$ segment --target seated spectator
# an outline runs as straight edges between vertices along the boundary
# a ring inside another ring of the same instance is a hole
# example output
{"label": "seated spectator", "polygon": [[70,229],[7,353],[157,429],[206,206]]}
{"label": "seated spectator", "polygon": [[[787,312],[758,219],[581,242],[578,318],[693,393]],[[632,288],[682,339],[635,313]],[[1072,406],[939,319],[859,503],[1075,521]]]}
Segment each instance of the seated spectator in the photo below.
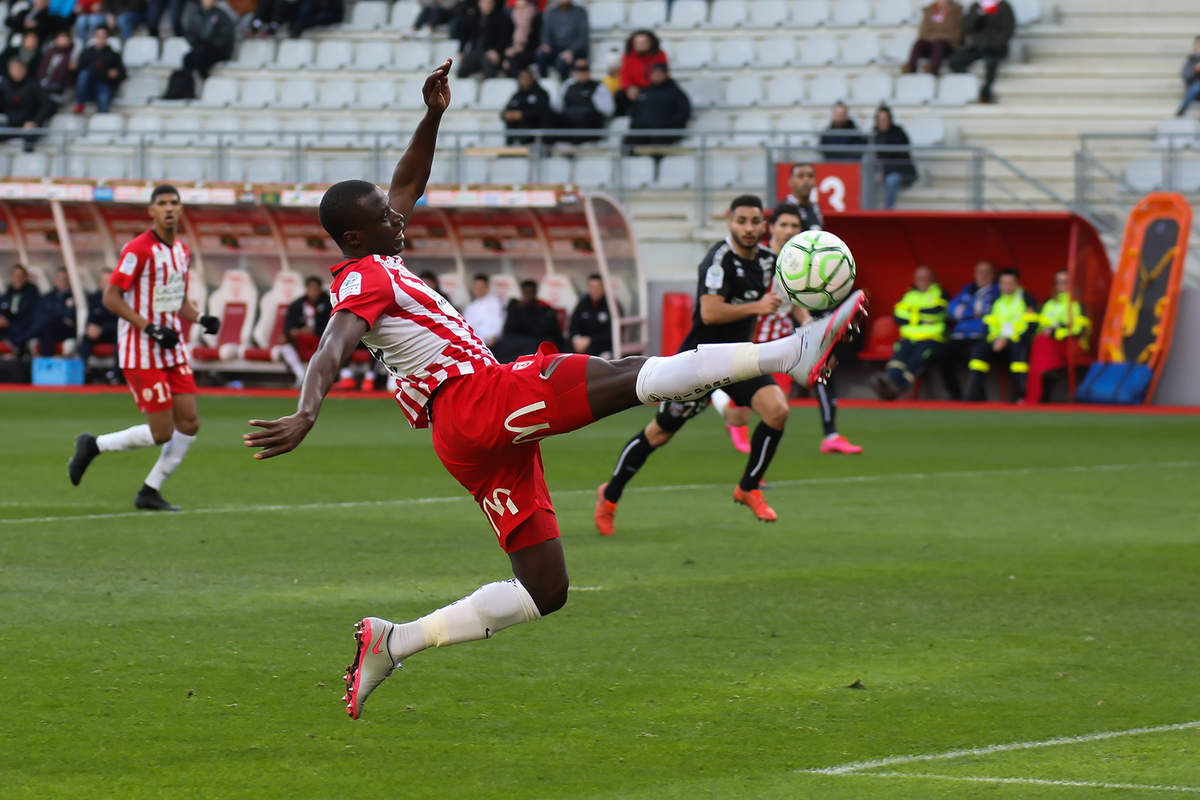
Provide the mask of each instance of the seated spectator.
{"label": "seated spectator", "polygon": [[557,313],[552,307],[537,298],[538,285],[535,281],[527,280],[520,283],[521,297],[510,301],[506,313],[502,334],[492,350],[501,363],[511,362],[523,355],[534,353],[542,342],[549,342],[560,350],[565,348]]}
{"label": "seated spectator", "polygon": [[84,333],[79,342],[79,355],[83,362],[86,370],[96,345],[101,344],[109,344],[114,346],[112,364],[105,372],[105,376],[111,384],[117,382],[119,365],[115,348],[117,335],[118,317],[103,304],[103,288],[109,284],[112,273],[112,269],[105,269],[101,272],[99,288],[87,294],[88,315]]}
{"label": "seated spectator", "polygon": [[21,38],[20,42],[6,47],[0,54],[0,62],[7,64],[13,60],[19,60],[25,65],[28,72],[36,72],[40,65],[41,57],[41,50],[37,34],[28,31]]}
{"label": "seated spectator", "polygon": [[880,175],[885,191],[884,208],[889,210],[894,209],[900,189],[910,187],[917,180],[917,172],[908,149],[894,149],[909,147],[910,140],[902,127],[894,124],[891,111],[887,106],[881,106],[876,112],[876,125],[872,138],[872,145],[890,148],[879,151],[875,154],[880,166]]}
{"label": "seated spectator", "polygon": [[992,88],[995,81],[1000,60],[1007,58],[1009,45],[1015,29],[1015,19],[1012,9],[1007,0],[980,0],[971,4],[963,23],[964,47],[950,56],[949,63],[950,69],[957,73],[965,72],[976,60],[985,60],[985,78],[979,94],[979,103],[994,103],[995,99]]}
{"label": "seated spectator", "polygon": [[27,335],[29,340],[37,342],[37,354],[46,357],[55,356],[58,344],[75,338],[77,324],[74,299],[67,270],[63,268],[56,272],[52,290],[39,298],[33,324]]}
{"label": "seated spectator", "polygon": [[[146,24],[147,18],[146,0],[103,0],[102,7],[108,17],[110,29],[115,26],[122,40],[127,41],[136,34],[138,27]],[[152,36],[157,33],[155,31],[151,31]]]}
{"label": "seated spectator", "polygon": [[626,115],[640,92],[651,84],[651,67],[656,64],[668,64],[666,53],[662,51],[658,37],[650,30],[642,29],[636,31],[627,38],[621,64],[620,75],[622,94],[617,101],[618,115]]}
{"label": "seated spectator", "polygon": [[511,17],[513,24],[512,42],[503,52],[502,66],[503,72],[510,77],[515,77],[519,71],[528,67],[534,63],[538,46],[540,41],[541,15],[536,5],[530,0],[516,0],[511,9]]}
{"label": "seated spectator", "polygon": [[1200,99],[1200,36],[1196,36],[1193,43],[1193,52],[1187,56],[1180,74],[1184,84],[1184,96],[1180,107],[1177,112],[1177,116],[1182,116],[1193,101]]}
{"label": "seated spectator", "polygon": [[92,38],[97,28],[106,24],[107,17],[101,6],[101,0],[76,0],[75,7],[75,36],[78,41],[86,45]]}
{"label": "seated spectator", "polygon": [[848,107],[840,101],[833,106],[830,125],[820,136],[821,155],[824,161],[859,161],[862,157],[862,147],[868,143],[868,136],[859,130],[856,124],[849,114]]}
{"label": "seated spectator", "polygon": [[936,0],[923,9],[916,40],[911,49],[909,59],[903,69],[904,73],[916,73],[920,59],[928,59],[926,71],[934,75],[939,74],[942,62],[954,51],[962,41],[963,7],[954,0]]}
{"label": "seated spectator", "polygon": [[[654,64],[651,69],[651,84],[639,92],[630,110],[630,130],[641,129],[668,129],[673,130],[685,128],[691,115],[691,105],[687,96],[669,75],[666,64]],[[643,134],[626,136],[625,145],[627,150],[640,145],[670,145],[682,140],[682,135]]]}
{"label": "seated spectator", "polygon": [[247,37],[258,38],[270,38],[275,36],[278,32],[291,24],[296,18],[298,7],[298,0],[259,0],[247,33]]}
{"label": "seated spectator", "polygon": [[894,307],[894,317],[899,329],[899,339],[894,345],[892,358],[887,362],[885,371],[871,375],[870,384],[880,399],[892,400],[906,392],[925,371],[929,363],[938,357],[946,337],[946,316],[947,302],[929,267],[920,265],[915,271],[913,286]]}
{"label": "seated spectator", "polygon": [[793,164],[789,174],[789,192],[784,202],[793,206],[799,220],[799,231],[818,230],[823,229],[823,218],[815,199],[816,175],[815,166],[807,161]]}
{"label": "seated spectator", "polygon": [[974,266],[974,280],[964,286],[950,301],[947,309],[948,321],[952,326],[944,360],[943,378],[952,399],[961,399],[962,394],[954,366],[966,363],[976,343],[984,338],[986,331],[983,319],[989,312],[999,292],[994,264],[987,260],[981,260]]}
{"label": "seated spectator", "polygon": [[320,278],[308,277],[305,283],[305,293],[290,304],[285,315],[284,328],[285,343],[280,348],[280,356],[292,371],[298,388],[304,376],[304,364],[310,360],[328,323],[332,311],[330,298],[324,290]]}
{"label": "seated spectator", "polygon": [[1028,401],[1032,403],[1044,402],[1050,393],[1051,383],[1063,373],[1068,365],[1068,353],[1073,349],[1075,353],[1075,363],[1081,363],[1086,354],[1088,336],[1092,323],[1085,314],[1079,302],[1072,297],[1069,273],[1064,269],[1055,274],[1055,295],[1043,305],[1038,321],[1038,330],[1032,341],[1028,377]]}
{"label": "seated spectator", "polygon": [[593,274],[588,277],[587,294],[580,299],[571,316],[568,333],[573,352],[608,358],[612,356],[612,320],[610,315],[604,286],[600,275]]}
{"label": "seated spectator", "polygon": [[496,0],[479,0],[479,13],[470,17],[459,30],[460,51],[458,77],[466,78],[480,71],[485,79],[495,77],[500,71],[504,53],[512,43],[514,26],[506,10],[498,7]]}
{"label": "seated spectator", "polygon": [[449,24],[455,17],[455,9],[458,4],[457,0],[419,0],[420,8],[417,16],[412,25],[413,34],[419,37],[432,35],[434,29]]}
{"label": "seated spectator", "polygon": [[1010,375],[1009,388],[1009,402],[1022,402],[1025,393],[1030,341],[1036,331],[1037,304],[1020,286],[1018,272],[1012,268],[1001,271],[999,281],[999,295],[983,319],[986,330],[985,337],[975,343],[969,364],[971,374],[966,397],[967,402],[981,402],[986,400],[986,380],[993,364],[1007,361]]}
{"label": "seated spectator", "polygon": [[576,57],[588,57],[590,28],[586,9],[573,4],[572,0],[559,0],[547,9],[542,18],[541,43],[535,56],[541,76],[546,77],[552,65],[561,79],[566,80]]}
{"label": "seated spectator", "polygon": [[21,353],[30,335],[36,317],[40,292],[30,280],[27,271],[21,264],[13,265],[8,289],[0,297],[0,341],[7,342],[16,352]]}
{"label": "seated spectator", "polygon": [[[0,83],[0,110],[4,114],[6,127],[13,128],[37,129],[43,126],[54,113],[54,105],[37,80],[29,75],[24,62],[16,59],[8,63],[7,78]],[[25,152],[32,152],[35,148],[39,135],[32,133],[23,135]],[[10,139],[11,135],[0,135],[0,141]]]}
{"label": "seated spectator", "polygon": [[295,18],[290,26],[289,33],[292,38],[299,38],[306,31],[312,28],[329,26],[341,23],[345,15],[345,0],[299,0]]}
{"label": "seated spectator", "polygon": [[[531,70],[527,68],[519,72],[517,78],[517,89],[500,115],[507,131],[546,129],[553,126],[553,114],[548,93],[537,82]],[[531,136],[518,136],[509,134],[506,138],[506,144],[511,145],[532,144],[535,138]]]}
{"label": "seated spectator", "polygon": [[164,14],[169,10],[171,26],[171,35],[177,37],[186,35],[184,15],[185,0],[146,0],[146,22],[150,34],[157,37],[159,33],[161,20]]}
{"label": "seated spectator", "polygon": [[75,113],[82,113],[87,102],[95,101],[99,113],[108,113],[111,101],[127,74],[121,56],[109,45],[107,28],[101,27],[96,30],[93,43],[82,52],[78,60],[78,76],[76,86],[76,100]]}
{"label": "seated spectator", "polygon": [[473,277],[471,289],[472,300],[463,311],[463,317],[479,336],[489,347],[494,346],[504,327],[505,315],[503,303],[500,298],[491,292],[489,278],[483,274],[478,274]]}
{"label": "seated spectator", "polygon": [[10,7],[9,15],[6,19],[6,26],[15,34],[34,33],[39,43],[50,40],[60,26],[58,18],[51,14],[50,0],[19,0]]}
{"label": "seated spectator", "polygon": [[65,93],[72,85],[72,73],[74,66],[71,57],[73,46],[70,35],[67,31],[60,31],[55,37],[51,46],[45,49],[41,58],[36,75],[42,87],[54,103],[56,110],[65,99]]}
{"label": "seated spectator", "polygon": [[199,73],[202,78],[207,79],[213,66],[232,57],[233,51],[236,22],[230,14],[217,4],[216,0],[202,0],[189,8],[184,26],[191,49],[183,56],[183,67]]}
{"label": "seated spectator", "polygon": [[[591,78],[589,62],[584,57],[575,60],[571,79],[562,86],[560,95],[553,103],[553,109],[559,115],[558,124],[560,128],[582,130],[604,128],[614,111],[614,101],[604,84]],[[600,135],[565,137],[564,141],[576,144],[598,140]]]}

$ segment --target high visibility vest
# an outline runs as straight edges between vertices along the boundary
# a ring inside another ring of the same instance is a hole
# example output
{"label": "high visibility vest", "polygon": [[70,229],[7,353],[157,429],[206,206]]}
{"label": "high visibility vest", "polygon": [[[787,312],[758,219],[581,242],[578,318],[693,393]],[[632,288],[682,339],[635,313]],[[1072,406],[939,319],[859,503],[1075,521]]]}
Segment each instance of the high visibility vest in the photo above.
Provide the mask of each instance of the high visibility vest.
{"label": "high visibility vest", "polygon": [[1019,289],[1011,295],[1002,294],[997,297],[989,313],[983,319],[987,329],[987,338],[990,342],[1000,338],[1015,340],[1020,338],[1038,318],[1036,311],[1026,301],[1026,296],[1023,290]]}
{"label": "high visibility vest", "polygon": [[913,288],[908,291],[894,307],[894,315],[900,324],[899,334],[902,339],[914,341],[932,341],[941,342],[945,340],[947,302],[939,285],[935,283],[923,292]]}
{"label": "high visibility vest", "polygon": [[1051,332],[1056,340],[1062,340],[1073,337],[1085,337],[1091,327],[1091,322],[1084,314],[1078,301],[1072,299],[1069,293],[1064,292],[1057,295],[1046,302],[1042,308],[1038,323],[1041,330]]}

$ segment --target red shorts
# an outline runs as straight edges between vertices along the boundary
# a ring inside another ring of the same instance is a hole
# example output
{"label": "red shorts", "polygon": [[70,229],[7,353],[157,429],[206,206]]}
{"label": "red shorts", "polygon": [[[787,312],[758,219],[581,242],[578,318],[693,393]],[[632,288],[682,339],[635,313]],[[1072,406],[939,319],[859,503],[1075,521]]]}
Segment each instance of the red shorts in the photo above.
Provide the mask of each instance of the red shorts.
{"label": "red shorts", "polygon": [[556,524],[546,524],[547,515],[539,515],[536,529],[509,536],[538,510],[554,511],[544,479],[539,443],[544,437],[571,432],[594,421],[587,397],[586,368],[589,356],[578,354],[558,354],[545,344],[536,355],[525,356],[512,363],[492,366],[443,384],[432,401],[431,426],[434,449],[446,468],[476,499],[506,553],[559,537]]}
{"label": "red shorts", "polygon": [[177,394],[196,394],[196,388],[192,368],[188,364],[162,369],[124,369],[123,373],[139,410],[144,413],[152,413],[166,410],[172,407],[172,395]]}

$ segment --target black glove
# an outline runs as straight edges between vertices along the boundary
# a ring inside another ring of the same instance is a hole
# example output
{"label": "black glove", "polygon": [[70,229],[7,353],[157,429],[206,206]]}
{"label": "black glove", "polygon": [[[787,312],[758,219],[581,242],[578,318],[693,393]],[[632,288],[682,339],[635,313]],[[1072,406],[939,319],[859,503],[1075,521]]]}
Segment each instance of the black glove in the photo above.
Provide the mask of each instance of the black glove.
{"label": "black glove", "polygon": [[220,319],[212,315],[202,315],[199,319],[199,323],[207,334],[214,335],[218,333],[220,326]]}
{"label": "black glove", "polygon": [[179,344],[179,334],[174,329],[151,323],[145,327],[144,332],[161,347],[168,350],[173,349]]}

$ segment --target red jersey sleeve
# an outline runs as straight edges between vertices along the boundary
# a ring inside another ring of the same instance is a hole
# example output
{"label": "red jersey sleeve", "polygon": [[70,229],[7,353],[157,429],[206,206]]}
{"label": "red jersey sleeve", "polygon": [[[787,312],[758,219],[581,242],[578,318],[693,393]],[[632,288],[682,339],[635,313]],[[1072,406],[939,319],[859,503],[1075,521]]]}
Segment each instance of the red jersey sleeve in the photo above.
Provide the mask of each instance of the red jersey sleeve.
{"label": "red jersey sleeve", "polygon": [[395,303],[395,292],[390,280],[384,271],[375,264],[364,260],[356,264],[341,276],[333,294],[333,306],[331,315],[343,310],[351,312],[363,319],[370,328],[389,306]]}
{"label": "red jersey sleeve", "polygon": [[126,291],[130,289],[134,282],[139,276],[146,262],[146,257],[135,244],[136,240],[128,243],[122,250],[119,261],[110,278],[110,283]]}

